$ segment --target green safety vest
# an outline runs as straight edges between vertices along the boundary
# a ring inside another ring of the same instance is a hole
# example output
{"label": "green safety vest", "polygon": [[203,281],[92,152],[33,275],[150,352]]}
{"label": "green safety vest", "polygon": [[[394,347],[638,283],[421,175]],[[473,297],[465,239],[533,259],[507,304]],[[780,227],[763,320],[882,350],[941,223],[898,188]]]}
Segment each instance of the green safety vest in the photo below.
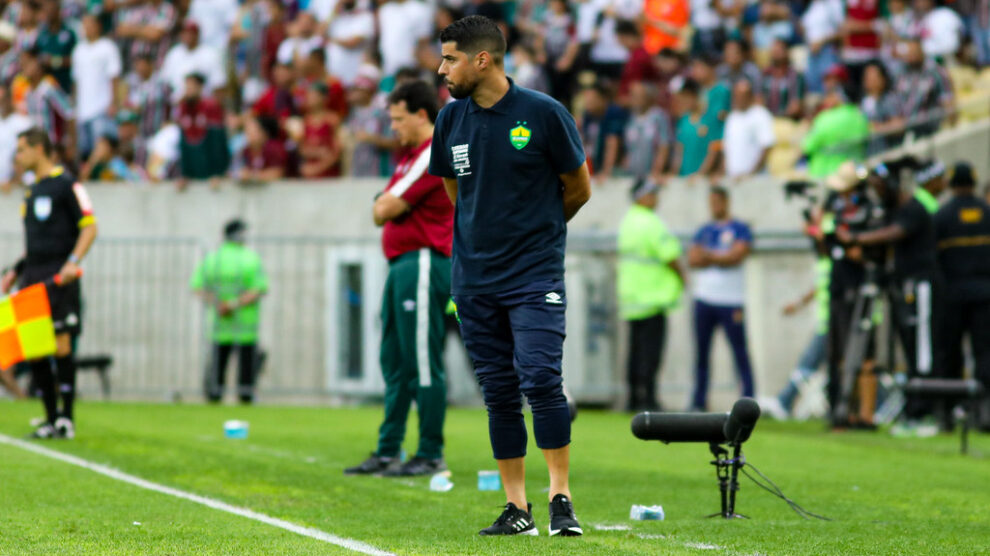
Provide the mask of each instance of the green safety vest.
{"label": "green safety vest", "polygon": [[[225,242],[218,250],[208,255],[197,267],[190,281],[190,287],[194,290],[202,290],[222,302],[234,301],[247,291],[267,291],[268,283],[258,255],[243,245],[232,242]],[[260,303],[256,302],[236,310],[226,317],[220,317],[213,306],[209,312],[213,341],[222,344],[237,343],[249,344],[257,342],[260,313]]]}
{"label": "green safety vest", "polygon": [[816,317],[818,322],[818,334],[826,334],[829,328],[830,308],[830,282],[832,265],[832,261],[828,256],[818,257],[816,264],[815,299],[817,307]]}
{"label": "green safety vest", "polygon": [[682,248],[678,239],[666,227],[654,212],[640,205],[633,205],[622,221],[618,236],[618,296],[620,317],[626,320],[639,320],[667,312],[676,306],[683,291],[683,282],[669,264],[682,256]]}

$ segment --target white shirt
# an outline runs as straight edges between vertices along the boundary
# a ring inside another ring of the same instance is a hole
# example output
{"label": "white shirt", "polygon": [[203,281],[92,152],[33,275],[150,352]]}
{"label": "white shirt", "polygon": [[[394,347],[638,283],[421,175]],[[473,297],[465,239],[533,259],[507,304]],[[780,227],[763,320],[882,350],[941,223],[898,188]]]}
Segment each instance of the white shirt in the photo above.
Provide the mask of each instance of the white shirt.
{"label": "white shirt", "polygon": [[738,177],[753,173],[765,149],[772,147],[775,142],[773,118],[770,112],[761,105],[755,104],[745,111],[734,110],[728,115],[725,126],[723,141],[725,156],[726,174],[730,177]]}
{"label": "white shirt", "polygon": [[323,22],[329,20],[333,13],[339,0],[310,0],[306,10],[314,15],[318,21]]}
{"label": "white shirt", "polygon": [[305,57],[309,55],[313,50],[323,47],[323,38],[317,35],[308,38],[298,37],[291,37],[287,38],[281,43],[277,52],[277,61],[282,64],[292,64],[296,56]]}
{"label": "white shirt", "polygon": [[374,15],[369,11],[361,10],[341,14],[329,24],[328,35],[331,40],[344,40],[361,37],[366,41],[354,48],[345,48],[331,42],[327,48],[327,68],[330,73],[338,78],[346,86],[350,86],[357,75],[358,70],[363,63],[364,53],[368,48],[367,40],[373,37],[375,29]]}
{"label": "white shirt", "polygon": [[191,52],[184,44],[180,43],[171,48],[165,58],[161,71],[161,75],[172,88],[172,101],[176,102],[181,99],[184,93],[186,77],[193,73],[202,73],[206,79],[205,92],[209,95],[214,89],[225,87],[227,80],[225,68],[219,51],[205,44],[200,44]]}
{"label": "white shirt", "polygon": [[921,40],[924,53],[928,57],[953,55],[959,49],[961,36],[964,30],[963,23],[959,16],[950,8],[940,7],[932,10],[921,19],[917,24],[915,31]]}
{"label": "white shirt", "polygon": [[715,9],[713,0],[690,0],[690,22],[693,27],[700,30],[711,30],[719,27],[722,23],[721,17]]}
{"label": "white shirt", "polygon": [[400,3],[394,2],[386,3],[379,8],[378,15],[380,36],[379,47],[382,57],[383,73],[387,76],[393,75],[403,67],[416,65],[416,48],[419,40],[430,36],[433,30],[432,12],[430,6],[417,0],[406,0]]}
{"label": "white shirt", "polygon": [[819,42],[836,34],[845,18],[845,11],[842,0],[814,0],[801,18],[801,25],[804,30],[805,38],[808,44]]}
{"label": "white shirt", "polygon": [[239,6],[237,0],[191,0],[187,18],[191,19],[198,24],[200,31],[200,40],[218,50],[223,51],[229,47],[228,43],[231,32],[239,12]]}
{"label": "white shirt", "polygon": [[27,116],[14,111],[5,118],[0,119],[0,183],[7,182],[12,178],[14,166],[13,162],[17,144],[18,135],[22,132],[32,127],[33,123],[31,119]]}
{"label": "white shirt", "polygon": [[75,47],[71,56],[72,63],[71,71],[76,87],[76,120],[82,122],[88,121],[107,113],[114,100],[113,80],[121,75],[121,58],[116,44],[109,38],[103,37],[93,42],[80,41]]}

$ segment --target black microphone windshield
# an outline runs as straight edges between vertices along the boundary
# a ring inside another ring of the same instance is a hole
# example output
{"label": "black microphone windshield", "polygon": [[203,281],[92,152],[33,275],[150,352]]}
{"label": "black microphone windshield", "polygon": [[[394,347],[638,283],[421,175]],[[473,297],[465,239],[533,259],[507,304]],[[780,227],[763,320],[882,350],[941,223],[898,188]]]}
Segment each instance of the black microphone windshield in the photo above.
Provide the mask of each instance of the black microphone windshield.
{"label": "black microphone windshield", "polygon": [[634,436],[643,440],[658,440],[666,443],[677,442],[696,442],[725,443],[724,428],[728,417],[728,413],[677,413],[645,412],[637,415],[632,419],[631,426]]}
{"label": "black microphone windshield", "polygon": [[741,398],[734,404],[724,425],[724,436],[727,442],[734,445],[738,445],[748,440],[761,413],[760,408],[757,402],[751,398]]}

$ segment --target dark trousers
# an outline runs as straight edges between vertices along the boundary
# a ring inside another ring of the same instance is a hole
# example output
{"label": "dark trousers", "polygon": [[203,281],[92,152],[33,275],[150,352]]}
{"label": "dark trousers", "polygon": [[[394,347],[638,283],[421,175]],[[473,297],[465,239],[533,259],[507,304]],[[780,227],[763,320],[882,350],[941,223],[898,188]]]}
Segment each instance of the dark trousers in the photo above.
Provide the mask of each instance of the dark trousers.
{"label": "dark trousers", "polygon": [[570,414],[562,385],[562,363],[566,299],[563,280],[537,281],[517,290],[489,294],[453,296],[461,323],[462,336],[468,353],[472,359],[488,412],[490,440],[495,459],[511,459],[526,455],[527,433],[522,410],[522,395],[526,396],[532,410],[534,435],[541,450],[562,448],[570,443]]}
{"label": "dark trousers", "polygon": [[941,375],[946,378],[957,379],[963,378],[964,365],[963,348],[964,337],[968,334],[975,365],[974,376],[983,383],[985,387],[990,388],[990,300],[984,301],[951,301],[944,304],[944,310],[941,315],[939,328],[940,332],[936,360]]}
{"label": "dark trousers", "polygon": [[666,338],[666,315],[662,313],[645,319],[629,321],[630,337],[627,380],[629,392],[628,406],[631,411],[660,409],[656,397],[656,384]]}
{"label": "dark trousers", "polygon": [[703,410],[707,409],[707,398],[710,369],[710,356],[712,339],[716,328],[722,327],[730,344],[737,374],[741,383],[743,396],[752,397],[754,393],[752,371],[747,349],[743,306],[715,306],[696,299],[694,306],[694,324],[696,344],[696,379],[692,405],[693,409]]}
{"label": "dark trousers", "polygon": [[[937,306],[935,284],[929,277],[904,278],[898,281],[892,303],[894,320],[907,365],[909,378],[933,378],[939,375],[934,372],[934,337],[936,330],[934,312]],[[921,397],[913,396],[907,399],[904,415],[910,419],[917,419],[931,414],[934,408],[934,403]]]}
{"label": "dark trousers", "polygon": [[206,373],[205,382],[205,390],[207,399],[212,402],[219,402],[223,397],[226,380],[226,370],[231,355],[234,349],[238,349],[238,396],[243,403],[253,402],[256,376],[257,355],[256,344],[214,344],[210,363]]}

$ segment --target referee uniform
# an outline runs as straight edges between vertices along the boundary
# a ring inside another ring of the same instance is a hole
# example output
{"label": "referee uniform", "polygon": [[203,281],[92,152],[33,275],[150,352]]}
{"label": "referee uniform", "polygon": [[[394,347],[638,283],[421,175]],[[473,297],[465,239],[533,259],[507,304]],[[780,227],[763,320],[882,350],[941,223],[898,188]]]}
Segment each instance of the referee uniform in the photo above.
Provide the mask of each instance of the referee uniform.
{"label": "referee uniform", "polygon": [[472,359],[488,411],[491,443],[495,459],[521,458],[526,454],[527,436],[520,395],[525,394],[532,409],[536,444],[542,449],[558,449],[570,444],[570,416],[562,387],[561,364],[565,325],[564,255],[566,228],[560,175],[576,170],[585,162],[581,140],[571,116],[562,105],[545,95],[519,87],[509,81],[509,91],[495,104],[485,110],[468,97],[449,104],[441,111],[436,123],[429,173],[458,181],[453,245],[452,292],[459,316],[465,345]]}

